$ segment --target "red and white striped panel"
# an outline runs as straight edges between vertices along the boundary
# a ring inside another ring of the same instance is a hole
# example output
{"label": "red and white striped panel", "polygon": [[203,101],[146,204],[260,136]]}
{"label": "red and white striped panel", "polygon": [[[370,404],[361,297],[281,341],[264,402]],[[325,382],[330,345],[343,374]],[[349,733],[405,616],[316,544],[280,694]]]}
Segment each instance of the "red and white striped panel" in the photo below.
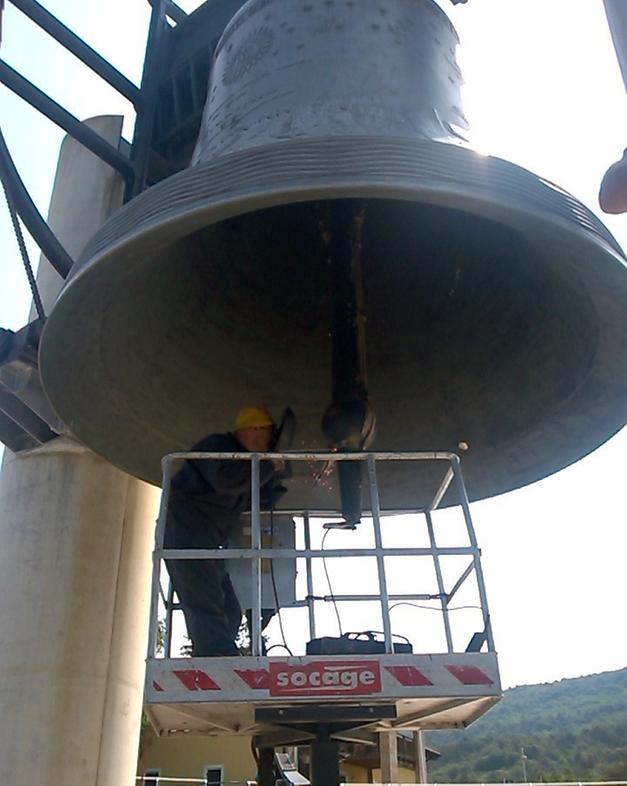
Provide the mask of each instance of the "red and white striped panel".
{"label": "red and white striped panel", "polygon": [[150,703],[255,701],[285,703],[323,699],[329,701],[362,697],[371,701],[407,698],[493,696],[499,696],[501,692],[496,655],[492,653],[469,653],[456,655],[374,655],[352,656],[308,656],[288,658],[209,658],[152,660],[148,662],[146,699]]}

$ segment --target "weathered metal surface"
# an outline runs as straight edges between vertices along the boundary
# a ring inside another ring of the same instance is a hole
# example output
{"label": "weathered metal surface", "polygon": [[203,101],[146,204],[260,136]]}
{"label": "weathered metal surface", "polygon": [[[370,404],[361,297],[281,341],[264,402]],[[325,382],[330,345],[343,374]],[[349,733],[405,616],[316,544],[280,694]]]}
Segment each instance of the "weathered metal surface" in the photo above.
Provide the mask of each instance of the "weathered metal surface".
{"label": "weathered metal surface", "polygon": [[224,154],[291,139],[356,135],[426,139],[452,139],[468,126],[461,107],[461,73],[454,59],[458,36],[445,14],[430,0],[406,0],[388,5],[376,0],[356,2],[286,2],[282,0],[251,0],[233,17],[217,46],[201,130],[192,163],[200,163]]}

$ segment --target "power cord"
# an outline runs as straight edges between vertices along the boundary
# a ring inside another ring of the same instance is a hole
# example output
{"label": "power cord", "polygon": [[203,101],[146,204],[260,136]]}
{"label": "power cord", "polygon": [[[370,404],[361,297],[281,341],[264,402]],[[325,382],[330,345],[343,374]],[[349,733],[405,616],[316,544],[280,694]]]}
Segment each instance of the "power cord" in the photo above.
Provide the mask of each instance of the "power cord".
{"label": "power cord", "polygon": [[278,648],[287,650],[288,654],[293,657],[293,653],[283,644],[280,643],[272,645],[266,649],[266,654],[267,654],[273,649]]}
{"label": "power cord", "polygon": [[[270,558],[270,572],[274,598],[278,621],[283,644],[273,646],[283,646],[290,656],[294,655],[287,644],[281,616],[279,599],[274,569],[274,559]],[[274,541],[274,503],[272,502],[270,509],[270,529],[271,545]],[[266,649],[266,653],[272,648]]]}
{"label": "power cord", "polygon": [[[340,638],[343,636],[343,632],[342,625],[337,602],[336,602],[332,587],[327,565],[326,559],[324,556],[322,559],[324,571],[326,576],[327,583],[329,590],[329,594],[334,607],[335,613],[337,620]],[[325,546],[325,542],[328,534],[333,530],[327,529],[322,539],[321,548],[324,552]]]}
{"label": "power cord", "polygon": [[[410,606],[421,609],[442,613],[441,607],[433,607],[406,601],[400,601],[389,606],[389,611],[390,611],[399,606]],[[465,606],[452,607],[448,607],[446,611],[456,611],[469,609],[482,610],[481,606],[471,605],[463,605]]]}

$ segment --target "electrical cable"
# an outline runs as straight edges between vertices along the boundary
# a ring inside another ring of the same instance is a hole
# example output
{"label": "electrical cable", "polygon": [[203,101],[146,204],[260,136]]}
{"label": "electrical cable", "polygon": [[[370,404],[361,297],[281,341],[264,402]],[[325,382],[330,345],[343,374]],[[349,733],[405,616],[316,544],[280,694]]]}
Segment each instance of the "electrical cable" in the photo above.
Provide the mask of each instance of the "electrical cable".
{"label": "electrical cable", "polygon": [[286,649],[289,654],[289,655],[293,657],[293,655],[292,651],[283,644],[280,643],[272,645],[266,649],[266,654],[267,654],[273,649],[277,648]]}
{"label": "electrical cable", "polygon": [[[441,607],[432,607],[407,601],[399,601],[399,602],[392,604],[389,609],[390,611],[399,606],[410,606],[421,609],[442,613]],[[455,611],[473,609],[481,611],[482,610],[481,606],[473,605],[463,605],[465,606],[451,607],[447,607],[447,611]]]}
{"label": "electrical cable", "polygon": [[32,268],[18,216],[14,206],[8,189],[3,180],[2,185],[20,253],[28,281],[36,311],[40,319],[45,319],[46,316],[43,305]]}
{"label": "electrical cable", "polygon": [[[325,573],[330,596],[333,604],[337,620],[340,638],[343,634],[342,625],[337,602],[334,595],[325,557],[322,558],[324,571]],[[331,529],[327,529],[322,539],[321,548],[324,552],[325,546],[325,542],[328,535],[332,530]]]}
{"label": "electrical cable", "polygon": [[[280,611],[280,606],[274,570],[274,559],[270,558],[270,572],[274,598],[281,636],[283,641],[283,645],[287,652],[293,657],[293,654],[286,642],[286,638]],[[270,531],[271,545],[273,545],[274,539],[274,502],[272,502],[270,508]],[[266,654],[270,650],[266,649]],[[273,645],[277,647],[282,645]]]}

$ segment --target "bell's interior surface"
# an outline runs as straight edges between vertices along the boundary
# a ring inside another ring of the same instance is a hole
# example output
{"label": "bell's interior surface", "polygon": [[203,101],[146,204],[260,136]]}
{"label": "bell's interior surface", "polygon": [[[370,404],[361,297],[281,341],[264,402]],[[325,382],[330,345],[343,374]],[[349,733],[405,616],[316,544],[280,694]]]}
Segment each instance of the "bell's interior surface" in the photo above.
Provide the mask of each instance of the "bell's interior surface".
{"label": "bell's interior surface", "polygon": [[[376,450],[457,450],[461,441],[470,445],[463,464],[471,498],[483,498],[531,482],[573,462],[605,440],[622,425],[625,414],[625,340],[622,331],[626,287],[621,260],[599,244],[540,222],[518,219],[518,227],[439,204],[366,197],[363,237],[364,304],[366,321],[368,392],[377,414]],[[299,418],[295,449],[326,448],[320,429],[320,418],[331,398],[331,269],[320,233],[320,216],[338,202],[315,200],[264,208],[211,224],[168,243],[158,238],[133,244],[83,271],[66,289],[46,331],[42,361],[44,378],[61,415],[80,439],[127,471],[158,484],[161,457],[168,452],[187,449],[209,432],[228,429],[239,405],[263,402],[277,413],[290,404]],[[383,507],[404,509],[424,505],[434,488],[433,468],[410,466],[380,478]],[[329,508],[334,503],[325,490],[313,488],[314,469],[303,468],[304,477],[293,479],[284,506]]]}

